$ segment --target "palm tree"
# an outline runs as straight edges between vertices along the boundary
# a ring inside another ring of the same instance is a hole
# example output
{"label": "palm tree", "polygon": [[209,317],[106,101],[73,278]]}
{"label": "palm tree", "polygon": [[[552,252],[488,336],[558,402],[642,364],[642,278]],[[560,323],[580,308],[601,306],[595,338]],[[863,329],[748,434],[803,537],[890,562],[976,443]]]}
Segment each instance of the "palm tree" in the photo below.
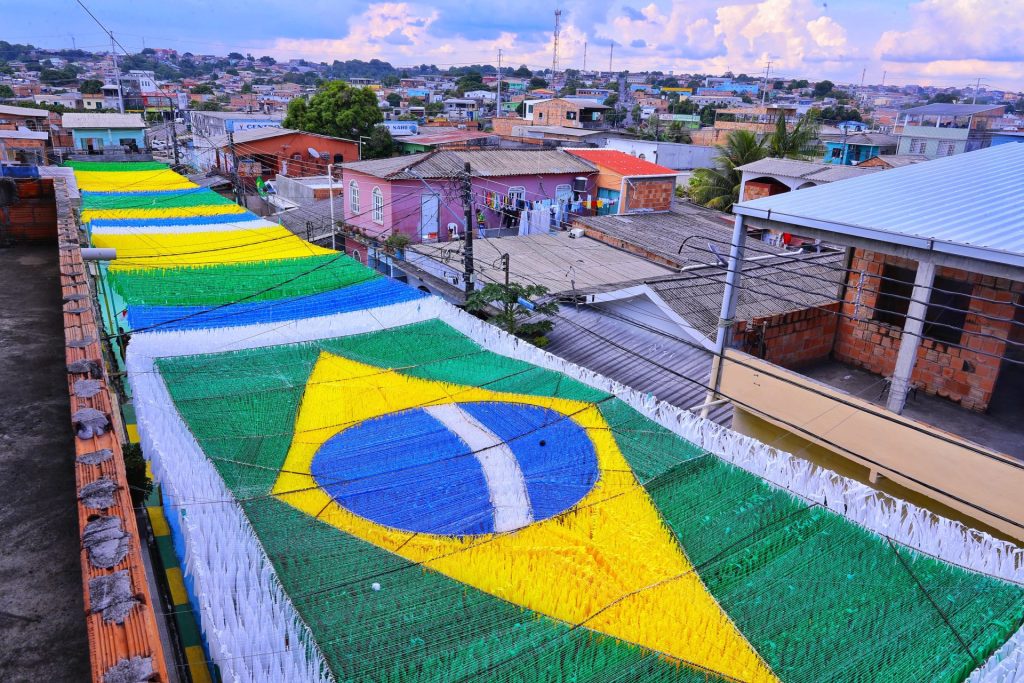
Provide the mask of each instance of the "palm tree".
{"label": "palm tree", "polygon": [[745,130],[734,130],[729,133],[726,144],[717,146],[720,154],[715,157],[716,167],[696,169],[690,181],[690,196],[694,202],[710,208],[728,212],[739,199],[739,193],[743,172],[736,170],[741,166],[760,160],[766,156],[765,139],[759,140],[753,132]]}
{"label": "palm tree", "polygon": [[785,118],[784,113],[780,111],[776,122],[775,131],[767,138],[767,150],[768,156],[779,158],[802,159],[813,156],[819,129],[816,114],[812,111],[807,113],[790,131]]}

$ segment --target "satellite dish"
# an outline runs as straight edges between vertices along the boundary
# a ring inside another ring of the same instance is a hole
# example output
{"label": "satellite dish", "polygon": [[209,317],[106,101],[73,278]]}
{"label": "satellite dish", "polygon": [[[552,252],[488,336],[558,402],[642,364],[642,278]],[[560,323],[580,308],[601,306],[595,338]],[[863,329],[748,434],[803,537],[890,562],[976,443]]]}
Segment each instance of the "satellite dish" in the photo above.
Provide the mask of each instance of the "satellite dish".
{"label": "satellite dish", "polygon": [[310,147],[308,148],[307,149],[308,153],[312,158],[317,159],[321,158],[321,154],[318,151],[311,147]]}

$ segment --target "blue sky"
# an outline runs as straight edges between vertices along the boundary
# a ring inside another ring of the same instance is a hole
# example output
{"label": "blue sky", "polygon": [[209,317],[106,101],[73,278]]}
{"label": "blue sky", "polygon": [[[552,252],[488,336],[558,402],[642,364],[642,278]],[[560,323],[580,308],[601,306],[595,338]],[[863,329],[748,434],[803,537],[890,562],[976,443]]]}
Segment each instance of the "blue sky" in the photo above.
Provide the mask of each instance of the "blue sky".
{"label": "blue sky", "polygon": [[[772,73],[781,77],[829,78],[838,82],[867,82],[910,83],[962,86],[978,78],[995,89],[1024,89],[1024,17],[1019,0],[829,0],[738,0],[673,2],[665,0],[565,0],[556,4],[563,9],[560,66],[582,67],[585,43],[588,66],[607,68],[610,44],[614,43],[614,69],[762,73],[768,60],[773,62]],[[373,2],[350,0],[305,0],[293,4],[274,0],[221,3],[204,0],[177,0],[171,3],[113,0],[92,0],[86,3],[130,51],[149,47],[172,47],[185,52],[224,54],[231,50],[285,59],[302,57],[316,61],[376,57],[397,65],[495,63],[498,47],[504,50],[506,63],[550,66],[554,1],[524,0],[515,3],[454,0],[423,2]],[[6,2],[0,39],[52,47],[71,46],[73,36],[78,47],[101,50],[105,36],[73,0],[36,0],[32,2]]]}

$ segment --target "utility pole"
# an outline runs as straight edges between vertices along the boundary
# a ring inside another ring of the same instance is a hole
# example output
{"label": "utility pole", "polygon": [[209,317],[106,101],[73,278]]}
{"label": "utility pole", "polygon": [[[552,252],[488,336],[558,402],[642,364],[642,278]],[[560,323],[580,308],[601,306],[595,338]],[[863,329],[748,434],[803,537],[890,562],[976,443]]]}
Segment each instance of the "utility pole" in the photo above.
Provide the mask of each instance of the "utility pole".
{"label": "utility pole", "polygon": [[236,202],[241,206],[245,207],[244,198],[245,197],[244,188],[241,183],[238,167],[238,160],[233,137],[233,131],[229,131],[228,134],[229,147],[233,166],[232,172],[236,197]]}
{"label": "utility pole", "polygon": [[884,70],[883,72],[883,76],[881,84],[884,88],[887,73],[888,72]]}
{"label": "utility pole", "polygon": [[765,104],[767,92],[767,82],[769,75],[770,67],[773,61],[769,60],[766,66],[765,75],[762,88],[762,94],[761,103],[763,107]]}
{"label": "utility pole", "polygon": [[331,226],[331,249],[336,251],[336,240],[335,238],[336,230],[334,199],[335,201],[333,183],[333,164],[328,164],[327,168],[329,188],[329,202]]}
{"label": "utility pole", "polygon": [[588,44],[585,40],[584,47],[583,59],[582,70],[584,72],[586,72],[586,68],[587,54]]}
{"label": "utility pole", "polygon": [[862,76],[860,84],[860,87],[863,88],[865,80],[866,74],[866,66],[862,71]]}
{"label": "utility pole", "polygon": [[178,140],[176,130],[176,112],[177,114],[174,103],[174,97],[168,96],[171,112],[171,134],[173,153],[175,166],[179,166],[180,162],[178,146]]}
{"label": "utility pole", "polygon": [[980,89],[980,76],[976,82],[976,87],[975,85],[972,101],[972,105],[977,103],[978,90]]}
{"label": "utility pole", "polygon": [[120,75],[120,71],[115,50],[115,41],[113,33],[110,31],[111,45],[111,56],[112,58],[118,92],[119,112],[123,114],[124,112],[124,101]]}
{"label": "utility pole", "polygon": [[465,293],[467,300],[474,290],[475,277],[474,268],[473,245],[474,218],[473,213],[471,177],[471,168],[470,163],[466,161],[462,179],[462,189],[466,223],[464,253]]}
{"label": "utility pole", "polygon": [[610,76],[613,72],[612,66],[613,62],[613,58],[614,42],[611,42],[610,46],[609,57],[609,74]]}
{"label": "utility pole", "polygon": [[502,67],[502,49],[498,48],[498,63],[497,86],[495,117],[502,115],[501,114],[501,89]]}
{"label": "utility pole", "polygon": [[504,253],[501,258],[502,258],[504,274],[504,282],[506,291],[508,290],[510,283],[510,256],[508,253]]}

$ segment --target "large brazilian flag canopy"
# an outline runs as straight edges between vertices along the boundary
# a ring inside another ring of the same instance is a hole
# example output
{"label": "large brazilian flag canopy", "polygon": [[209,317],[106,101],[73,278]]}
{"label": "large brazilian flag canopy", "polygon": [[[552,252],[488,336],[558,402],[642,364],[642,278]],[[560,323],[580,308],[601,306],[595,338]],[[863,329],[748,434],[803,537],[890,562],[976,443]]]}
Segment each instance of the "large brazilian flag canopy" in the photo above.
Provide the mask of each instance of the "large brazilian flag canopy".
{"label": "large brazilian flag canopy", "polygon": [[[513,357],[488,334],[472,334],[458,312],[433,315],[442,305],[335,252],[314,247],[159,166],[76,167],[93,242],[120,252],[105,278],[135,336],[128,350],[144,445],[169,491],[168,515],[189,528],[187,554],[205,588],[191,595],[217,644],[209,654],[224,672],[239,660],[224,632],[243,631],[249,612],[266,604],[229,562],[211,579],[217,559],[198,556],[253,535],[303,632],[306,644],[280,641],[257,654],[270,659],[297,649],[321,662],[336,681],[963,681],[1008,643],[1024,622],[1024,587],[968,569],[866,529],[832,510],[784,490],[691,443],[565,366],[561,373]],[[248,530],[234,540],[203,527],[212,505],[240,510]],[[225,501],[186,495],[204,475],[227,493]],[[214,592],[226,592],[238,625],[213,612]]]}

